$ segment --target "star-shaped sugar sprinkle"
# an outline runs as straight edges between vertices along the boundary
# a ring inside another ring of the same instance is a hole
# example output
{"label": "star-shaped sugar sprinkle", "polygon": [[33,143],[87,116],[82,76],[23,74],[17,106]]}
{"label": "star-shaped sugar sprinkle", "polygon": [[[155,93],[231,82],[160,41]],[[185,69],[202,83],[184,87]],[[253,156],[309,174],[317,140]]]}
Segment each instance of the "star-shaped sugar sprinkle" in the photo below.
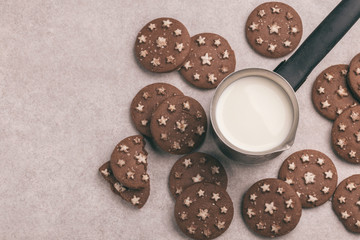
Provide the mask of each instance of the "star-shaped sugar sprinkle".
{"label": "star-shaped sugar sprinkle", "polygon": [[320,86],[317,90],[319,94],[324,94],[325,92],[325,88],[324,88]]}
{"label": "star-shaped sugar sprinkle", "polygon": [[204,220],[209,217],[208,209],[199,209],[199,213],[196,215],[199,217],[203,220]]}
{"label": "star-shaped sugar sprinkle", "polygon": [[341,70],[341,75],[346,76],[348,72],[346,69],[342,69],[344,70]]}
{"label": "star-shaped sugar sprinkle", "polygon": [[294,203],[292,199],[287,200],[285,201],[286,207],[287,208],[294,208],[293,202]]}
{"label": "star-shaped sugar sprinkle", "polygon": [[169,63],[174,63],[175,62],[175,58],[171,55],[166,57],[166,62]]}
{"label": "star-shaped sugar sprinkle", "polygon": [[251,201],[255,201],[257,197],[258,196],[254,193],[255,194],[251,194],[249,197]]}
{"label": "star-shaped sugar sprinkle", "polygon": [[301,196],[303,194],[301,193],[297,191],[296,190],[296,193],[300,199]]}
{"label": "star-shaped sugar sprinkle", "polygon": [[284,47],[288,47],[287,48],[291,46],[291,41],[287,40],[283,42]]}
{"label": "star-shaped sugar sprinkle", "polygon": [[181,149],[180,143],[178,141],[174,141],[171,147],[172,149],[177,150]]}
{"label": "star-shaped sugar sprinkle", "polygon": [[287,215],[286,214],[283,220],[285,223],[289,223],[291,220],[291,216]]}
{"label": "star-shaped sugar sprinkle", "polygon": [[253,21],[249,27],[251,30],[252,31],[254,31],[259,29],[258,26],[259,28],[259,24],[258,24],[254,22]]}
{"label": "star-shaped sugar sprinkle", "polygon": [[204,197],[205,191],[201,189],[199,189],[199,192],[198,190],[197,194],[199,197]]}
{"label": "star-shaped sugar sprinkle", "polygon": [[340,97],[344,97],[348,96],[348,94],[346,88],[344,88],[340,85],[337,91],[337,93]]}
{"label": "star-shaped sugar sprinkle", "polygon": [[148,51],[147,50],[144,50],[140,51],[140,55],[139,53],[140,57],[144,57],[143,58],[147,56],[148,55]]}
{"label": "star-shaped sugar sprinkle", "polygon": [[327,82],[329,82],[335,77],[329,73],[325,73],[324,76],[325,79],[329,81]]}
{"label": "star-shaped sugar sprinkle", "polygon": [[203,230],[203,235],[207,238],[209,238],[210,237],[212,233],[210,229],[206,228],[208,229]]}
{"label": "star-shaped sugar sprinkle", "polygon": [[176,43],[175,50],[179,50],[177,51],[180,52],[184,49],[184,44],[182,43]]}
{"label": "star-shaped sugar sprinkle", "polygon": [[255,40],[258,45],[263,45],[261,44],[265,41],[260,37],[257,37],[259,38],[255,38],[257,39]]}
{"label": "star-shaped sugar sprinkle", "polygon": [[215,41],[214,39],[214,44],[217,48],[218,47],[221,45],[221,40],[220,39],[216,39]]}
{"label": "star-shaped sugar sprinkle", "polygon": [[309,162],[310,159],[308,154],[305,154],[301,156],[301,160],[303,163],[308,162]]}
{"label": "star-shaped sugar sprinkle", "polygon": [[141,124],[144,126],[146,126],[148,122],[148,120],[144,119],[145,120],[141,120]]}
{"label": "star-shaped sugar sprinkle", "polygon": [[180,219],[184,221],[184,220],[188,219],[188,214],[186,212],[182,212],[180,215]]}
{"label": "star-shaped sugar sprinkle", "polygon": [[204,56],[201,56],[202,61],[202,65],[205,65],[206,64],[210,66],[211,64],[211,60],[214,59],[210,56],[209,55],[207,52]]}
{"label": "star-shaped sugar sprinkle", "polygon": [[271,44],[271,42],[268,46],[267,50],[270,52],[274,52],[277,46],[276,44]]}
{"label": "star-shaped sugar sprinkle", "polygon": [[189,101],[187,101],[183,102],[182,106],[183,104],[183,109],[190,110],[190,105]]}
{"label": "star-shaped sugar sprinkle", "polygon": [[135,175],[135,173],[131,171],[128,171],[126,174],[127,179],[134,179]]}
{"label": "star-shaped sugar sprinkle", "polygon": [[149,93],[148,92],[144,92],[142,97],[146,100],[151,97]]}
{"label": "star-shaped sugar sprinkle", "polygon": [[154,23],[150,23],[148,27],[152,32],[154,29],[156,29],[156,25]]}
{"label": "star-shaped sugar sprinkle", "polygon": [[198,43],[198,45],[205,45],[205,37],[199,36],[197,40],[196,40]]}
{"label": "star-shaped sugar sprinkle", "polygon": [[211,170],[212,175],[217,174],[219,174],[219,167],[217,166],[213,166],[212,165]]}
{"label": "star-shaped sugar sprinkle", "polygon": [[343,211],[342,213],[341,211],[341,217],[346,220],[347,219],[351,216],[350,215],[347,211]]}
{"label": "star-shaped sugar sprinkle", "polygon": [[266,15],[265,10],[261,9],[262,10],[259,10],[257,15],[261,17],[261,18]]}
{"label": "star-shaped sugar sprinkle", "polygon": [[274,34],[279,34],[279,29],[282,28],[278,25],[276,24],[278,23],[275,23],[271,25],[268,25],[269,30],[269,34],[276,33]]}
{"label": "star-shaped sugar sprinkle", "polygon": [[140,144],[141,143],[141,139],[139,137],[135,137],[133,140],[134,143],[136,144]]}
{"label": "star-shaped sugar sprinkle", "polygon": [[151,62],[152,65],[154,66],[158,66],[162,63],[160,63],[160,58],[153,58]]}
{"label": "star-shaped sugar sprinkle", "polygon": [[360,206],[360,200],[355,203],[357,204],[355,205]]}
{"label": "star-shaped sugar sprinkle", "polygon": [[277,192],[278,193],[281,195],[284,193],[284,189],[282,187],[278,187]]}
{"label": "star-shaped sugar sprinkle", "polygon": [[163,22],[162,26],[165,27],[169,28],[172,23],[168,18],[167,20],[163,20]]}
{"label": "star-shaped sugar sprinkle", "polygon": [[187,229],[190,235],[191,233],[192,235],[195,234],[196,228],[192,225],[188,227],[187,228]]}
{"label": "star-shaped sugar sprinkle", "polygon": [[269,213],[271,216],[277,209],[277,207],[275,207],[274,202],[270,202],[272,203],[265,203],[265,212]]}
{"label": "star-shaped sugar sprinkle", "polygon": [[276,13],[279,14],[280,12],[280,7],[279,9],[276,5],[275,7],[271,7],[272,13]]}
{"label": "star-shaped sugar sprinkle", "polygon": [[109,170],[107,169],[103,169],[105,170],[101,170],[101,172],[104,176],[108,177],[110,174]]}
{"label": "star-shaped sugar sprinkle", "polygon": [[204,179],[199,173],[194,177],[192,177],[192,179],[193,183],[197,183],[203,181]]}
{"label": "star-shaped sugar sprinkle", "polygon": [[139,43],[145,43],[146,41],[146,36],[144,35],[140,35],[142,36],[138,37]]}
{"label": "star-shaped sugar sprinkle", "polygon": [[214,83],[218,80],[217,79],[214,74],[211,73],[211,75],[209,72],[208,77],[208,82],[212,83],[210,84],[216,84]]}
{"label": "star-shaped sugar sprinkle", "polygon": [[346,203],[346,198],[344,196],[340,196],[338,199],[339,203],[343,204]]}
{"label": "star-shaped sugar sprinkle", "polygon": [[135,107],[136,110],[140,112],[143,112],[144,106],[145,105],[143,105],[139,103],[138,103],[137,107]]}
{"label": "star-shaped sugar sprinkle", "polygon": [[147,160],[147,156],[145,154],[140,153],[136,155],[135,156],[136,160],[137,158],[138,163],[142,163],[146,164]]}
{"label": "star-shaped sugar sprinkle", "polygon": [[247,213],[245,214],[247,214],[249,218],[251,218],[256,215],[252,208],[248,208],[247,211]]}
{"label": "star-shaped sugar sprinkle", "polygon": [[340,131],[345,131],[347,126],[345,124],[341,123],[338,125],[338,127]]}
{"label": "star-shaped sugar sprinkle", "polygon": [[324,164],[324,159],[322,158],[318,158],[317,160],[317,164],[321,166]]}
{"label": "star-shaped sugar sprinkle", "polygon": [[175,171],[174,176],[176,179],[180,179],[182,175],[182,173],[180,172],[176,172]]}
{"label": "star-shaped sugar sprinkle", "polygon": [[276,234],[280,232],[278,231],[282,228],[278,225],[276,224],[272,224],[274,225],[271,225],[271,232],[274,232]]}
{"label": "star-shaped sugar sprinkle", "polygon": [[225,221],[222,221],[218,220],[218,222],[214,225],[220,230],[225,228]]}
{"label": "star-shaped sugar sprinkle", "polygon": [[329,193],[330,188],[325,186],[324,186],[321,191],[325,194]]}
{"label": "star-shaped sugar sprinkle", "polygon": [[290,185],[293,185],[294,183],[292,178],[286,178],[285,182]]}
{"label": "star-shaped sugar sprinkle", "polygon": [[169,119],[163,116],[161,116],[158,120],[158,124],[161,126],[162,125],[166,126],[166,124],[168,120]]}
{"label": "star-shaped sugar sprinkle", "polygon": [[316,197],[312,195],[308,195],[308,199],[307,202],[309,202],[316,203],[314,202],[318,201],[318,197],[317,199]]}
{"label": "star-shaped sugar sprinkle", "polygon": [[229,54],[228,50],[225,50],[222,54],[222,58],[224,59],[228,59],[229,58]]}
{"label": "star-shaped sugar sprinkle", "polygon": [[360,142],[360,131],[354,134],[356,138],[356,141],[359,142]]}
{"label": "star-shaped sugar sprinkle", "polygon": [[355,158],[356,156],[356,152],[352,150],[349,152],[349,157],[351,158]]}
{"label": "star-shaped sugar sprinkle", "polygon": [[187,70],[193,67],[193,66],[190,61],[189,61],[185,62],[186,63],[182,66]]}
{"label": "star-shaped sugar sprinkle", "polygon": [[356,68],[354,71],[356,75],[360,75],[360,68]]}
{"label": "star-shaped sugar sprinkle", "polygon": [[219,194],[220,195],[219,193],[212,193],[212,195],[211,199],[215,200],[216,203],[220,198]]}
{"label": "star-shaped sugar sprinkle", "polygon": [[196,134],[200,136],[204,133],[205,133],[204,126],[198,126],[196,130]]}
{"label": "star-shaped sugar sprinkle", "polygon": [[166,89],[163,87],[158,88],[156,90],[158,95],[165,95],[166,93]]}
{"label": "star-shaped sugar sprinkle", "polygon": [[270,192],[270,185],[265,183],[261,186],[260,187],[263,193],[264,192]]}
{"label": "star-shaped sugar sprinkle", "polygon": [[256,226],[258,230],[262,230],[266,228],[263,222],[260,221],[260,222],[256,224]]}
{"label": "star-shaped sugar sprinkle", "polygon": [[186,168],[193,166],[192,165],[191,159],[189,158],[185,159],[184,160],[182,163],[185,167]]}
{"label": "star-shaped sugar sprinkle", "polygon": [[140,204],[139,199],[140,201],[140,197],[138,197],[135,195],[134,194],[131,200],[131,202],[133,205],[137,205]]}
{"label": "star-shaped sugar sprinkle", "polygon": [[331,106],[331,105],[328,101],[328,100],[321,102],[322,106],[320,107],[323,109],[325,109]]}
{"label": "star-shaped sugar sprinkle", "polygon": [[121,167],[125,165],[125,161],[122,159],[118,159],[117,164],[120,168]]}
{"label": "star-shaped sugar sprinkle", "polygon": [[176,111],[176,106],[172,104],[169,104],[168,109],[171,113],[172,112]]}
{"label": "star-shaped sugar sprinkle", "polygon": [[350,117],[351,118],[353,122],[358,121],[360,120],[360,117],[359,112],[352,111]]}
{"label": "star-shaped sugar sprinkle", "polygon": [[187,144],[189,148],[190,147],[194,147],[195,143],[192,139],[190,139]]}
{"label": "star-shaped sugar sprinkle", "polygon": [[124,144],[120,144],[118,147],[118,151],[127,153],[129,149],[129,147],[128,146]]}
{"label": "star-shaped sugar sprinkle", "polygon": [[314,174],[310,172],[306,172],[304,175],[305,184],[314,183],[315,183],[315,176]]}
{"label": "star-shaped sugar sprinkle", "polygon": [[122,186],[119,182],[115,182],[117,183],[113,183],[115,184],[113,185],[116,190],[121,193],[126,191],[126,188]]}
{"label": "star-shaped sugar sprinkle", "polygon": [[293,14],[292,14],[289,12],[286,13],[286,17],[289,21],[290,20],[293,18]]}
{"label": "star-shaped sugar sprinkle", "polygon": [[160,135],[160,139],[163,140],[168,140],[168,137],[166,133],[161,133]]}
{"label": "star-shaped sugar sprinkle", "polygon": [[189,198],[191,197],[186,197],[188,198],[185,198],[183,203],[184,203],[185,206],[190,207],[190,206],[193,201]]}
{"label": "star-shaped sugar sprinkle", "polygon": [[299,32],[298,28],[295,26],[293,26],[292,28],[291,26],[290,33],[295,34]]}
{"label": "star-shaped sugar sprinkle", "polygon": [[288,169],[291,170],[295,170],[296,167],[294,162],[288,164]]}
{"label": "star-shaped sugar sprinkle", "polygon": [[356,186],[354,182],[350,182],[352,183],[347,184],[346,189],[350,191],[350,192],[354,190],[354,188],[355,190],[357,186]]}
{"label": "star-shaped sugar sprinkle", "polygon": [[226,214],[228,210],[224,205],[223,207],[221,207],[220,211],[222,212],[220,213]]}
{"label": "star-shaped sugar sprinkle", "polygon": [[176,188],[176,192],[175,193],[176,195],[180,195],[183,191],[182,187],[178,187],[180,188]]}
{"label": "star-shaped sugar sprinkle", "polygon": [[336,110],[337,115],[339,115],[344,111],[340,108],[337,108],[337,112]]}
{"label": "star-shaped sugar sprinkle", "polygon": [[347,139],[342,138],[340,139],[338,139],[336,145],[337,145],[342,149],[347,145],[346,140]]}
{"label": "star-shaped sugar sprinkle", "polygon": [[159,48],[163,48],[167,46],[167,42],[166,38],[162,37],[158,37],[156,41],[158,49]]}
{"label": "star-shaped sugar sprinkle", "polygon": [[355,224],[356,227],[360,228],[360,220],[357,220]]}
{"label": "star-shaped sugar sprinkle", "polygon": [[185,120],[180,120],[182,121],[177,121],[176,123],[177,129],[181,130],[179,131],[181,132],[185,132],[186,128],[188,125]]}
{"label": "star-shaped sugar sprinkle", "polygon": [[182,32],[180,29],[176,29],[174,32],[174,35],[177,36],[181,36]]}
{"label": "star-shaped sugar sprinkle", "polygon": [[193,76],[194,81],[199,80],[200,80],[200,75],[197,73],[196,72]]}
{"label": "star-shaped sugar sprinkle", "polygon": [[229,71],[228,67],[224,66],[223,65],[220,69],[221,72],[223,73],[227,73]]}
{"label": "star-shaped sugar sprinkle", "polygon": [[142,174],[142,181],[147,182],[149,181],[149,175],[148,174],[144,174],[143,176]]}
{"label": "star-shaped sugar sprinkle", "polygon": [[332,171],[331,170],[327,170],[329,171],[324,172],[325,175],[325,179],[332,179],[333,175]]}

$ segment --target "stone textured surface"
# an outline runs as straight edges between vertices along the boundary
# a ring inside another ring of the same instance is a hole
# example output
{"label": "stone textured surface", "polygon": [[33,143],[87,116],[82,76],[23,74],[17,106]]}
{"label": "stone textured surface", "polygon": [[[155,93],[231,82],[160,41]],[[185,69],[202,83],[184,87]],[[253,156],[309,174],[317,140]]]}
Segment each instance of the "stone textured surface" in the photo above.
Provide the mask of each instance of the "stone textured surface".
{"label": "stone textured surface", "polygon": [[[177,227],[173,215],[174,201],[168,189],[168,175],[173,164],[179,158],[155,149],[149,144],[145,147],[149,154],[148,172],[151,177],[152,188],[147,204],[140,210],[133,208],[113,193],[98,171],[99,166],[109,159],[115,144],[125,137],[138,134],[130,119],[129,109],[132,98],[145,85],[156,82],[168,82],[183,91],[185,95],[194,96],[201,103],[208,114],[213,90],[202,91],[187,84],[178,73],[154,74],[140,68],[134,55],[133,45],[137,34],[146,22],[157,17],[168,16],[181,20],[192,35],[203,32],[215,32],[225,37],[231,45],[238,59],[236,69],[251,67],[275,68],[283,59],[267,59],[256,54],[247,43],[244,33],[246,19],[250,12],[263,1],[229,1],[225,4],[220,1],[176,1],[156,0],[152,1],[68,0],[60,1],[22,0],[2,0],[0,6],[0,157],[0,230],[2,239],[186,239]],[[242,195],[253,183],[265,177],[276,177],[279,167],[285,158],[295,151],[314,147],[328,155],[334,162],[338,170],[339,182],[351,175],[360,172],[358,168],[339,159],[331,150],[330,139],[331,123],[316,112],[311,102],[311,86],[317,75],[328,66],[336,64],[347,64],[360,50],[360,22],[358,22],[314,70],[307,81],[297,92],[301,112],[299,126],[294,146],[271,162],[256,166],[245,166],[224,157],[215,145],[210,133],[200,151],[210,153],[220,160],[227,171],[229,182],[227,190],[234,203],[235,212],[231,226],[219,239],[238,239],[239,234],[245,239],[258,239],[253,233],[247,229],[240,215],[240,203]],[[331,209],[331,202],[315,209],[305,210],[296,229],[281,239],[358,239],[357,235],[348,233]],[[303,20],[304,40],[340,0],[288,0],[288,4],[295,8]]]}

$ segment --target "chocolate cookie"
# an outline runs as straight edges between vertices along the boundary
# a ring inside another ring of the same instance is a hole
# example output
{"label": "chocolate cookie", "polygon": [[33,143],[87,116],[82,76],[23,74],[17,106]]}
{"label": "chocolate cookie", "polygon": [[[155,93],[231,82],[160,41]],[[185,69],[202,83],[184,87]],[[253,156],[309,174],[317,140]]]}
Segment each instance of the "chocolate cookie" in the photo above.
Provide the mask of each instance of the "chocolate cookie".
{"label": "chocolate cookie", "polygon": [[336,214],[347,230],[356,233],[360,233],[360,174],[356,174],[358,175],[353,175],[343,180],[338,186],[334,194],[332,201],[332,207]]}
{"label": "chocolate cookie", "polygon": [[222,188],[216,185],[209,183],[197,183],[185,189],[181,195],[177,198],[174,212],[176,221],[181,230],[188,236],[194,239],[212,239],[217,237],[224,233],[230,225],[233,217],[234,211],[232,200],[226,191]]}
{"label": "chocolate cookie", "polygon": [[315,207],[321,205],[329,200],[336,188],[338,176],[337,175],[337,171],[333,163],[329,157],[319,151],[313,150],[303,150],[294,153],[287,158],[283,163],[279,171],[279,178],[289,184],[297,193],[301,201],[302,207],[307,208]]}
{"label": "chocolate cookie", "polygon": [[119,182],[114,177],[110,167],[110,161],[109,161],[105,163],[99,168],[99,171],[104,178],[104,179],[108,181],[113,192],[118,195],[126,201],[130,203],[138,208],[142,208],[145,204],[149,196],[150,192],[150,180],[148,175],[144,175],[143,178],[146,182],[146,187],[142,189],[138,190],[130,189],[124,186]]}
{"label": "chocolate cookie", "polygon": [[206,89],[211,89],[216,87],[224,78],[235,70],[236,61],[234,52],[231,48],[227,40],[219,35],[211,33],[202,33],[196,35],[191,38],[191,50],[189,56],[180,70],[181,75],[190,83],[199,88]]}
{"label": "chocolate cookie", "polygon": [[182,157],[174,164],[171,170],[169,178],[169,183],[170,191],[175,198],[176,198],[188,187],[195,183],[202,182],[206,182],[215,184],[221,187],[226,190],[228,180],[227,175],[223,166],[218,160],[208,154],[197,152]]}
{"label": "chocolate cookie", "polygon": [[138,60],[141,65],[148,70],[154,72],[167,72],[172,71],[180,67],[187,57],[190,51],[190,36],[185,26],[177,20],[172,18],[159,18],[151,21],[144,26],[138,34],[135,44],[135,53]]}
{"label": "chocolate cookie", "polygon": [[278,179],[269,179],[271,178],[261,180],[252,185],[244,195],[242,205],[242,215],[247,226],[256,233],[268,237],[274,237],[284,235],[286,234],[295,228],[299,221],[302,213],[301,203],[295,191],[286,183]]}
{"label": "chocolate cookie", "polygon": [[143,176],[147,175],[147,153],[145,149],[144,150],[145,144],[144,138],[140,135],[135,135],[124,139],[117,144],[111,156],[110,164],[114,177],[125,186],[132,189],[139,189],[147,187],[147,181],[143,180]]}
{"label": "chocolate cookie", "polygon": [[159,104],[167,98],[171,96],[184,95],[181,91],[175,87],[169,84],[165,83],[155,83],[146,86],[139,91],[136,95],[132,101],[130,110],[132,119],[134,123],[137,130],[142,134],[148,137],[151,137],[150,126],[150,122],[153,111],[157,108]]}
{"label": "chocolate cookie", "polygon": [[349,87],[351,90],[354,96],[360,101],[360,53],[353,58],[350,64],[349,71],[347,77]]}
{"label": "chocolate cookie", "polygon": [[357,107],[350,108],[346,110],[334,121],[331,134],[331,138],[333,150],[337,153],[337,155],[348,162],[353,163],[360,164],[360,106],[355,106]]}
{"label": "chocolate cookie", "polygon": [[348,69],[348,65],[342,64],[338,65],[334,65],[322,71],[316,79],[313,85],[312,92],[312,100],[313,104],[318,112],[323,116],[330,120],[334,120],[339,115],[348,107],[356,105],[356,100],[352,96],[348,90],[346,81],[346,77]]}
{"label": "chocolate cookie", "polygon": [[253,10],[249,16],[246,23],[246,38],[251,47],[258,53],[266,57],[275,58],[283,57],[296,49],[301,39],[303,31],[301,18],[293,8],[286,4],[279,2],[268,2],[260,5]]}
{"label": "chocolate cookie", "polygon": [[186,96],[174,96],[176,97],[171,97],[162,102],[154,112],[151,119],[150,126],[152,136],[157,145],[164,151],[174,154],[186,154],[192,151],[201,145],[205,139],[207,128],[207,119],[206,114],[202,106],[193,98]]}

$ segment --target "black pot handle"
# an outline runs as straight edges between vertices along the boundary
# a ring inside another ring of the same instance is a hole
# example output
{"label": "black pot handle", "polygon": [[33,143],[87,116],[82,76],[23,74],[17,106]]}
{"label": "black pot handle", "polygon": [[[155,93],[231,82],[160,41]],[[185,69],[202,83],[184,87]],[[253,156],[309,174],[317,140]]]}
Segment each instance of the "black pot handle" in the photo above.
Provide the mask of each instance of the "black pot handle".
{"label": "black pot handle", "polygon": [[342,0],[336,7],[320,24],[310,35],[290,58],[282,62],[276,67],[274,71],[281,75],[288,81],[295,91],[301,86],[311,72],[316,66],[358,20],[360,16],[360,0]]}

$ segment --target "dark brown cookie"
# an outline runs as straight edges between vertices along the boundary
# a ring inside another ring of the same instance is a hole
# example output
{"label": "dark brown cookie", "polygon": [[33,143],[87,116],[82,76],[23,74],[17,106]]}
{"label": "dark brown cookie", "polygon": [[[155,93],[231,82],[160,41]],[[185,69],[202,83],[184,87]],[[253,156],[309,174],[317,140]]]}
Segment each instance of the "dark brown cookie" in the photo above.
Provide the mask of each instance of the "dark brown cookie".
{"label": "dark brown cookie", "polygon": [[236,61],[234,52],[231,48],[227,40],[219,35],[211,33],[202,33],[196,35],[191,38],[191,50],[189,56],[180,70],[181,75],[190,83],[197,87],[204,89],[211,89],[216,87],[224,78],[235,70]]}
{"label": "dark brown cookie", "polygon": [[337,171],[333,163],[329,157],[319,151],[306,149],[296,152],[289,156],[283,163],[279,171],[279,178],[287,183],[295,190],[301,201],[302,207],[307,208],[315,207],[321,205],[329,200],[336,188],[338,176],[337,175]]}
{"label": "dark brown cookie", "polygon": [[302,213],[301,202],[295,191],[287,184],[285,182],[278,179],[272,179],[270,178],[261,180],[252,185],[244,195],[242,205],[242,215],[247,226],[256,233],[268,237],[274,237],[286,234],[295,228],[299,221]]}
{"label": "dark brown cookie", "polygon": [[354,96],[360,101],[360,53],[356,55],[352,60],[349,67],[349,71],[347,76],[347,80],[349,87],[351,90]]}
{"label": "dark brown cookie", "polygon": [[331,134],[331,140],[333,149],[340,157],[348,162],[353,163],[360,164],[360,106],[356,106],[346,110],[334,121]]}
{"label": "dark brown cookie", "polygon": [[104,178],[108,181],[113,192],[118,195],[126,201],[130,203],[138,208],[142,208],[145,204],[149,196],[150,192],[150,180],[148,175],[144,175],[143,178],[146,182],[146,187],[142,189],[138,190],[130,189],[124,186],[119,182],[114,177],[110,167],[110,161],[109,161],[105,163],[99,168],[99,171]]}
{"label": "dark brown cookie", "polygon": [[150,126],[150,122],[153,111],[157,108],[159,104],[167,98],[171,96],[184,95],[181,91],[175,87],[169,84],[165,83],[155,83],[146,86],[139,91],[136,95],[132,101],[130,110],[132,119],[134,123],[137,130],[142,134],[148,137],[151,137]]}
{"label": "dark brown cookie", "polygon": [[334,120],[339,115],[347,108],[356,104],[356,100],[352,96],[347,87],[346,78],[347,73],[348,69],[348,65],[342,64],[334,65],[322,71],[316,79],[313,85],[312,92],[312,100],[313,104],[318,112],[323,116],[330,120]]}
{"label": "dark brown cookie", "polygon": [[170,173],[169,180],[170,193],[176,198],[188,187],[195,183],[202,182],[206,182],[215,184],[221,187],[226,190],[228,180],[227,175],[223,166],[218,160],[211,156],[207,154],[199,152],[197,152],[181,157],[173,166]]}
{"label": "dark brown cookie", "polygon": [[143,178],[144,175],[147,175],[146,171],[147,169],[147,153],[145,149],[145,143],[144,138],[140,135],[134,135],[136,136],[131,136],[124,139],[117,144],[111,156],[110,164],[114,177],[125,186],[132,189],[139,189],[147,187],[147,182]]}
{"label": "dark brown cookie", "polygon": [[135,44],[135,53],[138,60],[141,65],[148,70],[154,72],[167,72],[172,71],[180,67],[184,62],[190,51],[190,36],[185,26],[177,20],[172,18],[159,18],[151,21],[144,26],[137,36]]}
{"label": "dark brown cookie", "polygon": [[360,233],[360,174],[356,174],[358,175],[353,175],[343,180],[338,186],[334,194],[332,201],[332,207],[336,214],[347,230],[356,233]]}
{"label": "dark brown cookie", "polygon": [[298,45],[301,39],[303,31],[301,18],[293,8],[286,4],[279,2],[268,2],[260,5],[253,10],[249,16],[246,23],[246,36],[249,44],[259,54],[267,57],[274,58],[282,57],[293,51]]}
{"label": "dark brown cookie", "polygon": [[217,237],[224,233],[230,225],[233,217],[234,211],[232,200],[226,191],[222,188],[214,184],[208,183],[197,183],[189,187],[177,198],[174,212],[176,221],[180,229],[188,236],[194,239],[212,239]]}
{"label": "dark brown cookie", "polygon": [[151,119],[150,124],[151,133],[156,144],[164,151],[174,154],[187,154],[200,146],[205,139],[207,128],[207,119],[205,111],[198,101],[188,96],[177,96],[173,97],[170,97],[161,103],[154,112]]}

